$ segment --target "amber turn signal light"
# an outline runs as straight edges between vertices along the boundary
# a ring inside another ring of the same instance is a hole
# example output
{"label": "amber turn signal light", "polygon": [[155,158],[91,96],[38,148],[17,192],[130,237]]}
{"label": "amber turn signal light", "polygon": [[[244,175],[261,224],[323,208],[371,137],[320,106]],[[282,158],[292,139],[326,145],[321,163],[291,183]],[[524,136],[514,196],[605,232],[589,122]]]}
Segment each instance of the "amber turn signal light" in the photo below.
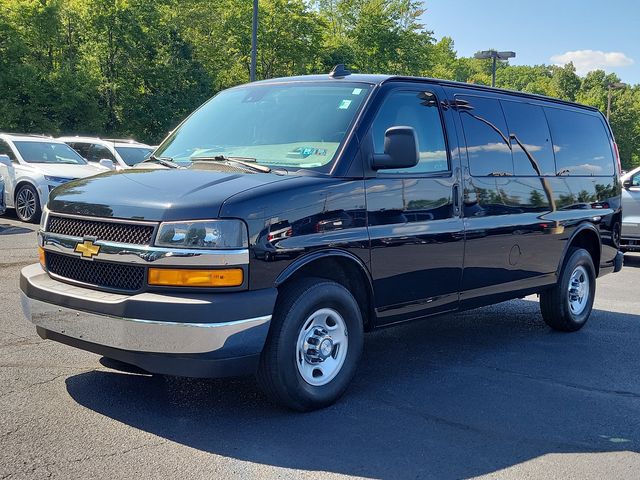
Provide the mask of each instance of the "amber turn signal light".
{"label": "amber turn signal light", "polygon": [[158,268],[150,268],[148,272],[148,285],[167,286],[198,287],[234,287],[242,285],[243,281],[243,270],[238,268],[230,269],[205,270],[183,269]]}
{"label": "amber turn signal light", "polygon": [[38,256],[40,265],[44,268],[45,268],[45,252],[43,248],[42,247],[38,247]]}

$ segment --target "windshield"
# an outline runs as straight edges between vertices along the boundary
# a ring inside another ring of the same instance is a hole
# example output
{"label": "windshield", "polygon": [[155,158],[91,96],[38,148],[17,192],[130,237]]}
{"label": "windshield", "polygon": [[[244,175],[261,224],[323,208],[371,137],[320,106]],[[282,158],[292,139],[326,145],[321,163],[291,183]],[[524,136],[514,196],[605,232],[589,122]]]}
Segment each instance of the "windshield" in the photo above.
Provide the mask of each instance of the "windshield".
{"label": "windshield", "polygon": [[118,153],[124,162],[129,166],[135,165],[148,158],[153,151],[153,149],[149,147],[115,147],[115,149]]}
{"label": "windshield", "polygon": [[295,83],[264,85],[251,85],[223,91],[206,103],[193,114],[160,145],[154,156],[169,158],[178,163],[223,155],[227,157],[243,157],[271,167],[328,169],[339,147],[370,91],[370,86],[364,84],[335,82],[307,83]]}
{"label": "windshield", "polygon": [[75,164],[82,165],[86,164],[85,160],[74,150],[66,144],[42,141],[15,141],[14,144],[25,162],[30,163],[68,164]]}

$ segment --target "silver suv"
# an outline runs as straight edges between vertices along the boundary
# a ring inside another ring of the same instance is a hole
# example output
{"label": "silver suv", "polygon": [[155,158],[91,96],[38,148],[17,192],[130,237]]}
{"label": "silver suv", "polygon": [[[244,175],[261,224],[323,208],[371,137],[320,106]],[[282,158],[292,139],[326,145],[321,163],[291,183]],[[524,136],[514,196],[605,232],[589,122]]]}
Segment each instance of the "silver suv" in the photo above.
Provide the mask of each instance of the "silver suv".
{"label": "silver suv", "polygon": [[88,177],[109,170],[104,166],[88,164],[77,152],[64,143],[49,137],[28,135],[6,134],[0,133],[0,174],[4,179],[5,185],[4,198],[6,207],[15,208],[17,216],[22,220],[28,222],[38,222],[43,208],[46,204],[51,190],[60,185],[74,179]]}
{"label": "silver suv", "polygon": [[640,166],[622,176],[623,189],[622,192],[622,213],[623,211],[621,238],[621,250],[629,251],[640,250]]}

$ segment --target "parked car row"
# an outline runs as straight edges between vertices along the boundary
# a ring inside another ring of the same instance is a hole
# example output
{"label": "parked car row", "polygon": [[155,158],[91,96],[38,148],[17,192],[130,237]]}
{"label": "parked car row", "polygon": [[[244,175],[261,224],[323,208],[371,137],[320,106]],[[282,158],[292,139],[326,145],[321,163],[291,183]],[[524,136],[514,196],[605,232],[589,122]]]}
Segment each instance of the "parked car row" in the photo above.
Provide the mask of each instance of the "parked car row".
{"label": "parked car row", "polygon": [[129,168],[149,157],[153,150],[151,146],[129,140],[111,140],[83,137],[65,137],[57,139],[38,135],[25,135],[0,133],[0,214],[4,213],[5,207],[14,208],[19,219],[26,222],[37,222],[52,190],[56,187],[72,180],[92,176],[109,170]]}

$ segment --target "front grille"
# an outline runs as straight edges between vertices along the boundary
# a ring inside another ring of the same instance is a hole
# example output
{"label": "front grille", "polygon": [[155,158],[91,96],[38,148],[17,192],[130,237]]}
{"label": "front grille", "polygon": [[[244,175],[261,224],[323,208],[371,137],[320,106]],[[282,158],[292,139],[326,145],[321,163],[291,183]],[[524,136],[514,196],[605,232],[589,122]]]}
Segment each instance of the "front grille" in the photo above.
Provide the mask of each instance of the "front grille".
{"label": "front grille", "polygon": [[80,258],[50,252],[46,252],[46,266],[50,272],[60,277],[99,287],[122,291],[133,292],[141,290],[145,280],[145,267],[136,265],[84,260]]}
{"label": "front grille", "polygon": [[141,245],[147,245],[151,243],[154,231],[154,226],[150,225],[120,223],[62,217],[50,215],[47,225],[46,230],[51,233],[83,238],[84,237],[94,237],[100,240]]}

